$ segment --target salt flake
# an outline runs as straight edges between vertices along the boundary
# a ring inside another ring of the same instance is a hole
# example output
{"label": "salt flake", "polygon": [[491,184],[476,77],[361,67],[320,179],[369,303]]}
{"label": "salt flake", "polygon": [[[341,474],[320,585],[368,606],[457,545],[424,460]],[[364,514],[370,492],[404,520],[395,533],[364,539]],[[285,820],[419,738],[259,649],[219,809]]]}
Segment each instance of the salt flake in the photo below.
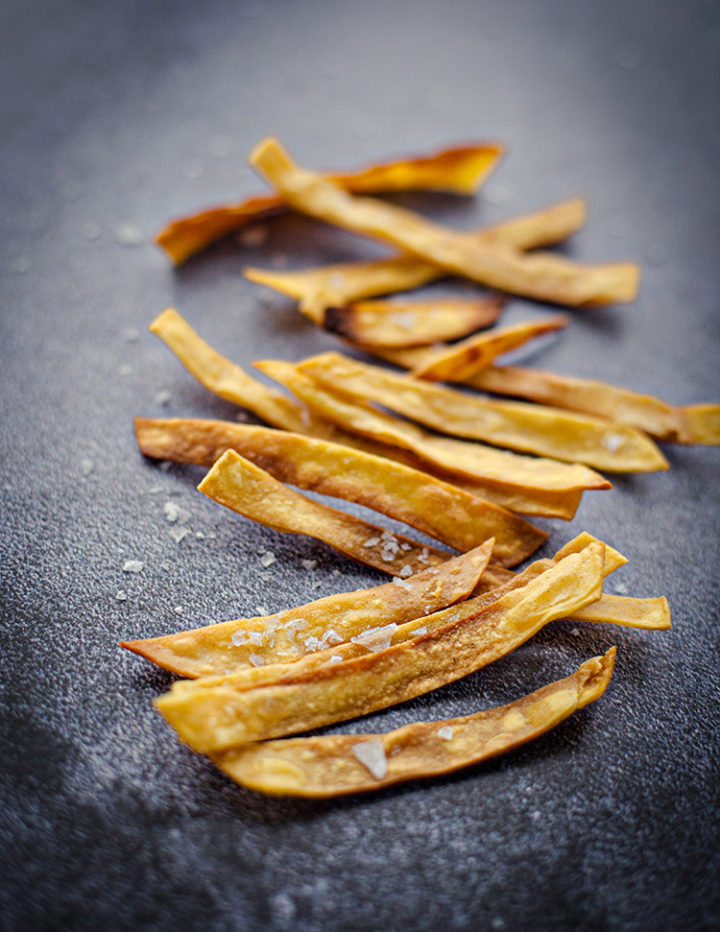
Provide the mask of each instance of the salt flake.
{"label": "salt flake", "polygon": [[452,726],[446,726],[448,725],[438,728],[436,734],[441,738],[445,740],[450,740],[453,736],[454,730]]}
{"label": "salt flake", "polygon": [[360,742],[352,746],[352,751],[357,760],[366,767],[375,778],[379,780],[383,778],[387,773],[387,759],[383,743],[381,738],[376,737],[374,738]]}
{"label": "salt flake", "polygon": [[275,555],[271,551],[267,551],[262,554],[260,558],[260,562],[263,567],[267,568],[273,564],[276,560]]}
{"label": "salt flake", "polygon": [[364,632],[351,638],[352,642],[360,644],[370,650],[375,652],[387,649],[390,645],[393,635],[397,629],[397,624],[393,622],[382,626],[378,626],[366,629]]}
{"label": "salt flake", "polygon": [[257,654],[250,654],[249,659],[250,663],[255,667],[259,667],[264,665],[265,661],[263,657]]}
{"label": "salt flake", "polygon": [[127,560],[122,567],[122,571],[126,573],[131,573],[136,574],[141,572],[144,568],[144,562],[137,560]]}

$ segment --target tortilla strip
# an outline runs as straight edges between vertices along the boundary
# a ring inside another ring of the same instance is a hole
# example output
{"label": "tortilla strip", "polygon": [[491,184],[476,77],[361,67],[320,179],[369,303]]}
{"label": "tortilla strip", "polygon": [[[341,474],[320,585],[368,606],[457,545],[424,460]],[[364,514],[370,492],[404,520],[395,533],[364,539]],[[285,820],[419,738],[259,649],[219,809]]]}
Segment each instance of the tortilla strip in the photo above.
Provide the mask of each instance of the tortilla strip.
{"label": "tortilla strip", "polygon": [[472,549],[491,537],[495,539],[494,560],[505,566],[514,566],[535,551],[547,538],[547,533],[508,511],[431,476],[392,461],[333,443],[284,431],[220,421],[168,419],[156,420],[136,418],[135,423],[139,446],[145,456],[211,467],[227,449],[232,449],[282,482],[307,490],[357,503],[405,523],[461,552]]}
{"label": "tortilla strip", "polygon": [[[447,275],[446,271],[435,264],[414,256],[403,254],[387,259],[365,262],[345,263],[292,271],[280,271],[245,268],[244,273],[249,280],[272,288],[300,301],[300,310],[317,323],[322,324],[325,308],[332,306],[342,306],[359,299],[414,289]],[[521,216],[497,225],[480,229],[468,235],[480,245],[489,238],[520,250],[531,249],[560,242],[583,226],[586,219],[586,204],[582,198],[574,198],[533,213]]]}
{"label": "tortilla strip", "polygon": [[406,580],[330,596],[268,616],[238,619],[160,637],[122,642],[122,646],[177,674],[194,678],[228,673],[244,669],[251,671],[282,665],[299,657],[347,642],[369,628],[394,624],[400,627],[414,619],[436,612],[469,596],[487,566],[492,547],[487,543],[434,567],[429,567]]}
{"label": "tortilla strip", "polygon": [[[577,710],[593,702],[603,694],[612,676],[616,650],[614,646],[603,656],[596,656],[582,664],[575,673],[506,705],[458,718],[411,724],[382,734],[333,735],[262,742],[212,755],[213,762],[235,781],[251,789],[274,795],[321,798],[380,789],[406,780],[444,775],[508,752],[554,728]],[[371,749],[371,768],[361,762],[363,748]]]}
{"label": "tortilla strip", "polygon": [[316,669],[288,683],[239,691],[223,686],[207,689],[175,690],[157,699],[155,705],[186,743],[200,751],[220,751],[244,743],[312,729],[369,713],[415,697],[463,677],[511,652],[552,620],[565,617],[601,596],[604,572],[604,544],[594,542],[581,553],[569,555],[530,583],[505,595],[485,609],[439,629],[369,655]]}
{"label": "tortilla strip", "polygon": [[[492,487],[520,496],[531,491],[567,492],[593,488],[600,489],[612,487],[605,478],[582,465],[528,457],[482,445],[434,435],[410,423],[380,412],[367,405],[353,403],[314,382],[296,366],[276,360],[255,361],[256,367],[292,390],[307,405],[345,428],[388,444],[393,443],[411,450],[420,458],[436,465],[449,474],[455,473],[479,483],[488,493]],[[521,507],[508,506],[513,510],[524,511]]]}
{"label": "tortilla strip", "polygon": [[398,347],[424,345],[446,340],[453,340],[493,324],[500,315],[504,302],[500,297],[481,298],[439,299],[432,301],[406,301],[402,302],[368,301],[341,307],[330,307],[325,310],[322,327],[356,343]]}
{"label": "tortilla strip", "polygon": [[299,363],[298,369],[326,389],[337,391],[351,401],[374,402],[441,432],[553,458],[567,462],[580,462],[592,467],[619,472],[645,472],[669,468],[667,462],[655,444],[643,433],[633,428],[561,409],[523,403],[480,399],[457,390],[392,372],[330,351]]}
{"label": "tortilla strip", "polygon": [[[196,378],[212,392],[251,411],[274,426],[321,439],[326,439],[399,462],[421,471],[427,471],[426,461],[408,451],[349,433],[338,424],[317,416],[297,402],[275,391],[253,378],[243,369],[218,353],[201,338],[176,310],[169,308],[157,317],[150,329],[159,336]],[[496,504],[526,514],[560,518],[570,520],[576,512],[582,491],[563,492],[517,491],[512,495],[503,490],[477,482],[464,482],[454,473],[434,468],[432,472],[438,472],[448,481],[460,486],[474,495],[480,494]]]}
{"label": "tortilla strip", "polygon": [[[327,176],[350,191],[371,193],[418,189],[441,191],[463,195],[474,193],[494,168],[504,153],[504,148],[496,144],[478,144],[448,148],[427,156],[377,163],[351,173],[334,173]],[[157,234],[155,242],[163,248],[177,266],[216,239],[242,228],[253,221],[282,210],[285,206],[283,198],[277,194],[251,196],[238,203],[211,208],[173,221]]]}
{"label": "tortilla strip", "polygon": [[[498,328],[473,336],[446,348],[436,348],[428,361],[413,368],[411,375],[416,378],[422,378],[434,381],[457,382],[464,382],[468,376],[485,368],[498,356],[521,346],[535,338],[565,327],[568,322],[568,317],[557,315],[542,321],[522,323],[502,328]],[[363,343],[361,339],[352,342]],[[365,346],[371,345],[364,341]]]}
{"label": "tortilla strip", "polygon": [[487,240],[480,245],[471,237],[431,222],[412,212],[373,198],[353,196],[320,175],[297,166],[276,139],[265,139],[252,150],[249,160],[284,196],[287,202],[295,209],[353,232],[386,242],[427,260],[447,270],[493,288],[536,299],[574,306],[597,305],[629,301],[636,296],[640,269],[633,263],[582,266],[555,254],[526,255],[504,244]]}

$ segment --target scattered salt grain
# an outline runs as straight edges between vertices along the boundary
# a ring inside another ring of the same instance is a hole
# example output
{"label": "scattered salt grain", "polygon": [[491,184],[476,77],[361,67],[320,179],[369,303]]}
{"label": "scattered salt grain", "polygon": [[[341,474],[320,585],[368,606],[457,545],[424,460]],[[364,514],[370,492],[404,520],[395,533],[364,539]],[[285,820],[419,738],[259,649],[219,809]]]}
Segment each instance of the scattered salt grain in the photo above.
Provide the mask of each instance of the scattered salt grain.
{"label": "scattered salt grain", "polygon": [[248,642],[257,646],[259,646],[263,643],[264,637],[264,632],[258,631],[252,631],[248,633]]}
{"label": "scattered salt grain", "polygon": [[275,555],[270,551],[265,551],[260,557],[260,562],[263,567],[267,568],[273,564],[276,560]]}
{"label": "scattered salt grain", "polygon": [[259,614],[257,615],[263,617],[269,614],[268,610],[265,606],[261,605],[257,605],[256,608],[256,612]]}
{"label": "scattered salt grain", "polygon": [[380,781],[387,773],[387,758],[385,752],[383,743],[381,738],[377,737],[358,743],[352,746],[352,751],[357,760],[366,767],[373,776]]}
{"label": "scattered salt grain", "polygon": [[373,547],[380,543],[380,537],[371,537],[362,542],[362,546],[366,548]]}
{"label": "scattered salt grain", "polygon": [[230,641],[233,646],[239,646],[244,645],[247,641],[247,636],[245,632],[241,631],[235,631],[231,636]]}
{"label": "scattered salt grain", "polygon": [[171,392],[167,389],[163,389],[155,393],[154,400],[158,405],[166,405],[171,400],[172,396]]}
{"label": "scattered salt grain", "polygon": [[166,501],[163,506],[163,511],[167,521],[170,523],[176,523],[180,525],[184,525],[187,524],[191,516],[188,511],[172,501]]}
{"label": "scattered salt grain", "polygon": [[141,245],[144,241],[145,237],[141,228],[133,224],[127,223],[121,223],[114,229],[114,237],[117,243],[123,246],[130,247],[135,247]]}
{"label": "scattered salt grain", "polygon": [[337,576],[341,575],[341,571],[339,569],[335,568],[331,570],[331,575],[336,576]]}
{"label": "scattered salt grain", "polygon": [[212,531],[208,531],[206,535],[207,539],[212,540],[216,540],[217,536],[216,532]]}
{"label": "scattered salt grain", "polygon": [[400,577],[408,577],[413,575],[413,571],[411,566],[409,564],[405,564],[400,571]]}
{"label": "scattered salt grain", "polygon": [[205,539],[205,533],[201,531],[196,531],[195,534],[196,539],[201,540]]}
{"label": "scattered salt grain", "polygon": [[395,575],[392,580],[393,584],[407,591],[412,591],[413,587],[411,583],[409,583],[401,578]]}
{"label": "scattered salt grain", "polygon": [[302,559],[301,562],[302,566],[308,571],[311,571],[315,569],[317,565],[317,561],[310,559]]}
{"label": "scattered salt grain", "polygon": [[338,644],[343,642],[343,638],[336,632],[334,628],[328,628],[324,633],[322,641],[326,647],[332,644]]}
{"label": "scattered salt grain", "polygon": [[428,564],[429,560],[429,551],[427,547],[423,547],[421,552],[418,558],[419,562],[424,564]]}
{"label": "scattered salt grain", "polygon": [[427,626],[422,626],[417,628],[412,631],[412,636],[417,637],[423,635],[427,633]]}
{"label": "scattered salt grain", "polygon": [[364,632],[351,638],[352,642],[360,644],[373,652],[381,651],[387,649],[390,645],[393,635],[397,629],[397,624],[393,622],[383,626],[378,626],[366,629]]}
{"label": "scattered salt grain", "polygon": [[393,314],[392,320],[401,328],[409,330],[413,329],[417,321],[416,313],[407,311]]}
{"label": "scattered salt grain", "polygon": [[170,529],[169,533],[174,542],[178,544],[186,537],[189,532],[187,528],[181,526],[177,526]]}
{"label": "scattered salt grain", "polygon": [[605,436],[601,439],[601,443],[610,453],[616,452],[623,443],[623,438],[615,434],[610,434]]}
{"label": "scattered salt grain", "polygon": [[273,577],[272,573],[263,571],[257,573],[258,578],[262,581],[269,582]]}
{"label": "scattered salt grain", "polygon": [[179,615],[183,613],[183,609],[182,606],[175,606],[174,608],[174,612]]}
{"label": "scattered salt grain", "polygon": [[127,595],[124,590],[118,590],[117,594],[116,595],[116,599],[119,601],[124,601],[127,599]]}
{"label": "scattered salt grain", "polygon": [[406,542],[402,542],[400,546],[402,550],[407,552],[408,551],[412,549],[412,547],[410,543]]}
{"label": "scattered salt grain", "polygon": [[250,654],[249,659],[250,663],[255,667],[259,667],[264,665],[265,661],[263,657],[257,654]]}
{"label": "scattered salt grain", "polygon": [[268,238],[268,227],[256,224],[241,232],[237,237],[237,241],[242,245],[249,248],[258,248],[263,246],[266,242]]}
{"label": "scattered salt grain", "polygon": [[342,662],[342,656],[338,655],[331,655],[328,661],[330,664],[334,664]]}
{"label": "scattered salt grain", "polygon": [[126,573],[131,573],[136,574],[141,572],[144,568],[144,562],[137,560],[127,560],[122,567],[122,571]]}
{"label": "scattered salt grain", "polygon": [[452,738],[454,731],[453,727],[449,726],[443,726],[438,728],[436,732],[437,736],[445,740],[448,740]]}
{"label": "scattered salt grain", "polygon": [[571,635],[576,637],[580,635],[580,630],[576,627],[571,630]]}
{"label": "scattered salt grain", "polygon": [[310,635],[304,642],[305,647],[307,652],[313,652],[318,650],[320,646],[320,640],[315,636]]}
{"label": "scattered salt grain", "polygon": [[82,475],[86,477],[90,475],[93,471],[94,467],[94,463],[92,459],[87,458],[83,458],[80,463]]}

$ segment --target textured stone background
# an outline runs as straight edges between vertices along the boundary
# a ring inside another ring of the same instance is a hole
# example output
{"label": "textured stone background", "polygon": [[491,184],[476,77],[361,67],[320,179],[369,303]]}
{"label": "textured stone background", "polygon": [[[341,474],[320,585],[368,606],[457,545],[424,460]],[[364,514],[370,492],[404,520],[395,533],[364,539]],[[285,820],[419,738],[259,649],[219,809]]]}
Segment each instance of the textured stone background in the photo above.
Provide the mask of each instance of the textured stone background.
{"label": "textured stone background", "polygon": [[[354,731],[473,711],[520,696],[615,643],[619,650],[616,676],[605,697],[533,745],[457,776],[336,802],[267,800],[235,786],[179,743],[150,705],[171,678],[116,647],[118,640],[284,607],[380,580],[309,539],[282,537],[224,511],[195,492],[197,472],[159,469],[138,456],[130,424],[133,414],[236,416],[197,384],[145,328],[161,308],[174,303],[216,347],[244,365],[263,355],[291,359],[335,345],[284,302],[243,281],[243,264],[306,264],[379,254],[379,248],[292,215],[272,222],[267,245],[251,252],[229,237],[175,273],[149,239],[163,220],[188,210],[252,192],[259,186],[243,163],[250,146],[274,132],[308,165],[350,167],[381,156],[485,137],[506,140],[511,152],[479,200],[408,196],[397,200],[465,229],[578,193],[588,195],[592,219],[568,250],[587,261],[637,256],[645,268],[643,291],[633,306],[578,313],[570,329],[535,356],[546,367],[623,383],[681,403],[718,398],[718,74],[720,22],[715,3],[532,0],[181,2],[8,2],[0,13],[1,236],[2,468],[0,518],[2,733],[0,800],[0,927],[10,929],[420,929],[718,929],[718,449],[668,448],[669,473],[618,479],[613,492],[587,495],[573,524],[552,523],[548,553],[585,528],[630,556],[616,583],[629,594],[670,596],[675,627],[666,635],[557,623],[505,661],[449,688],[344,728]],[[191,536],[175,545],[162,512],[169,499],[191,511]],[[508,321],[548,312],[514,300]],[[278,557],[264,579],[258,556],[267,548]],[[146,563],[137,577],[120,572],[127,558]],[[319,561],[309,575],[300,560]]]}

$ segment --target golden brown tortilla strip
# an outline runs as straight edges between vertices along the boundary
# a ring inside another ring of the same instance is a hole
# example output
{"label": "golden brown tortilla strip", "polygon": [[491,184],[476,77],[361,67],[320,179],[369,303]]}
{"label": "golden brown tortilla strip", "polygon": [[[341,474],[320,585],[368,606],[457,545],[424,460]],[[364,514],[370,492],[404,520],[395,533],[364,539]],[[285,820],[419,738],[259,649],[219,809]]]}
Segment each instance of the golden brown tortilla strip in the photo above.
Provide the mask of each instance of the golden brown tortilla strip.
{"label": "golden brown tortilla strip", "polygon": [[235,781],[251,789],[273,795],[321,798],[380,789],[406,780],[440,776],[500,755],[534,739],[555,727],[577,710],[598,699],[604,692],[612,676],[616,649],[612,647],[604,656],[596,656],[582,664],[575,673],[504,706],[457,718],[411,724],[383,734],[331,735],[254,743],[212,755],[213,762]]}
{"label": "golden brown tortilla strip", "polygon": [[514,566],[535,551],[547,539],[547,533],[508,511],[427,474],[395,462],[341,445],[289,432],[222,421],[170,419],[155,420],[136,418],[135,423],[139,446],[144,455],[172,461],[212,466],[227,449],[232,449],[282,482],[307,490],[357,503],[405,523],[461,552],[472,549],[491,537],[495,539],[494,560],[505,566]]}
{"label": "golden brown tortilla strip", "polygon": [[223,686],[205,689],[174,690],[155,701],[158,708],[186,743],[200,751],[220,751],[244,743],[312,729],[375,711],[417,696],[467,675],[511,652],[552,620],[565,617],[601,596],[604,574],[604,544],[593,543],[580,553],[569,555],[535,579],[469,616],[459,607],[462,618],[456,622],[369,655],[316,669],[288,683],[239,691]]}
{"label": "golden brown tortilla strip", "polygon": [[227,450],[211,469],[198,487],[201,492],[217,502],[263,525],[286,533],[305,534],[328,543],[343,554],[384,572],[402,577],[413,575],[429,565],[436,565],[448,559],[451,554],[400,535],[396,535],[353,515],[329,507],[306,497],[275,479],[269,474],[232,450]]}
{"label": "golden brown tortilla strip", "polygon": [[[349,191],[373,193],[417,189],[440,191],[465,195],[474,193],[493,169],[505,151],[499,144],[478,144],[448,148],[427,156],[377,163],[351,173],[333,173],[328,176]],[[156,241],[166,252],[177,266],[216,239],[242,228],[252,221],[282,210],[285,205],[282,197],[276,194],[253,196],[235,204],[220,206],[174,220],[156,235]]]}
{"label": "golden brown tortilla strip", "polygon": [[386,242],[444,268],[450,273],[461,275],[489,287],[539,300],[574,306],[597,305],[630,301],[636,296],[640,269],[633,263],[582,266],[555,254],[526,255],[502,243],[486,241],[480,245],[471,237],[431,222],[412,212],[373,198],[353,196],[332,182],[295,164],[276,139],[265,139],[250,154],[249,162],[273,184],[293,208],[356,233]]}
{"label": "golden brown tortilla strip", "polygon": [[[243,272],[249,280],[272,288],[300,301],[300,310],[317,323],[321,325],[325,308],[332,306],[343,306],[359,299],[414,289],[447,275],[447,271],[433,263],[411,255],[402,254],[388,259],[365,262],[335,264],[323,267],[289,271],[281,271],[246,268]],[[533,213],[521,216],[497,225],[480,229],[468,235],[481,244],[487,239],[500,242],[519,250],[532,249],[560,242],[583,226],[586,219],[586,205],[584,199],[574,198]]]}
{"label": "golden brown tortilla strip", "polygon": [[[468,376],[485,368],[498,356],[521,346],[535,338],[565,327],[569,321],[566,316],[557,315],[542,321],[521,323],[502,328],[496,328],[468,338],[451,346],[435,349],[431,358],[413,369],[411,375],[416,378],[422,378],[434,381],[464,382]],[[352,340],[367,347],[368,343],[361,340]]]}
{"label": "golden brown tortilla strip", "polygon": [[191,677],[209,677],[245,669],[251,672],[278,664],[283,665],[305,655],[332,650],[372,628],[396,626],[399,630],[410,621],[440,610],[468,597],[485,571],[492,547],[487,543],[436,566],[428,567],[406,580],[330,596],[268,616],[238,619],[160,637],[123,642],[122,646],[180,675]]}
{"label": "golden brown tortilla strip", "polygon": [[330,307],[325,310],[322,327],[344,337],[355,343],[397,347],[425,345],[461,337],[494,323],[500,315],[504,302],[500,297],[482,298],[443,298],[432,301],[365,301],[341,307]]}
{"label": "golden brown tortilla strip", "polygon": [[326,389],[336,391],[354,402],[374,402],[441,432],[569,462],[617,472],[643,472],[667,469],[667,462],[655,444],[643,433],[634,428],[556,408],[522,403],[480,399],[457,390],[392,372],[330,351],[305,360],[297,368]]}

